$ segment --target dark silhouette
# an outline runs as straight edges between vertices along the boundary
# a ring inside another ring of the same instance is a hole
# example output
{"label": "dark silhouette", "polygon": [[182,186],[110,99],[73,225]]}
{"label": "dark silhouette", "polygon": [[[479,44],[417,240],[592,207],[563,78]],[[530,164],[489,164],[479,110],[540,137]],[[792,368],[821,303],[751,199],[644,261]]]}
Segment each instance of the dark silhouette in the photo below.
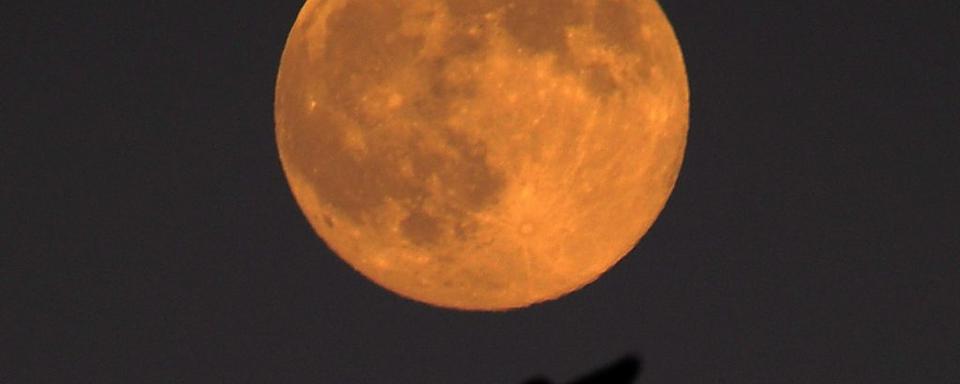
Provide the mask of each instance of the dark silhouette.
{"label": "dark silhouette", "polygon": [[[569,384],[632,384],[642,374],[643,366],[643,362],[642,357],[627,355],[619,360],[592,373],[573,381]],[[552,382],[544,376],[537,376],[524,382],[524,384],[551,384]]]}

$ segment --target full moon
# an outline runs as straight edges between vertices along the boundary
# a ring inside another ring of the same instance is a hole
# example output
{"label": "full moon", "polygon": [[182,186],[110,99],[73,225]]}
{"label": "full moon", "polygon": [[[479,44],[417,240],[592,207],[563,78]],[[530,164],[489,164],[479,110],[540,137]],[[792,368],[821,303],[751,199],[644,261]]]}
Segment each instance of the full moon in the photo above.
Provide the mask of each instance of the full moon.
{"label": "full moon", "polygon": [[315,231],[340,258],[375,283],[402,296],[436,306],[465,310],[507,310],[561,297],[592,282],[630,252],[661,212],[677,180],[687,138],[689,95],[682,53],[668,19],[654,0],[307,0],[290,32],[280,61],[275,100],[276,137],[282,166],[296,200]]}

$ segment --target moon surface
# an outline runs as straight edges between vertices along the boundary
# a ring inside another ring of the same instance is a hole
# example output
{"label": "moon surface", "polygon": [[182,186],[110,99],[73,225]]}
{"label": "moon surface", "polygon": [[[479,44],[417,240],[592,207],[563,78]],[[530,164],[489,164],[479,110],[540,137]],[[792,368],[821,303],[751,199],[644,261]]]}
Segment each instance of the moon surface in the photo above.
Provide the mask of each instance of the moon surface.
{"label": "moon surface", "polygon": [[275,102],[276,136],[282,165],[294,196],[315,231],[346,263],[374,282],[402,296],[436,306],[468,310],[506,310],[558,298],[597,279],[634,247],[658,216],[674,186],[681,165],[687,136],[689,99],[683,56],[669,21],[654,0],[307,0],[290,32],[279,67]]}

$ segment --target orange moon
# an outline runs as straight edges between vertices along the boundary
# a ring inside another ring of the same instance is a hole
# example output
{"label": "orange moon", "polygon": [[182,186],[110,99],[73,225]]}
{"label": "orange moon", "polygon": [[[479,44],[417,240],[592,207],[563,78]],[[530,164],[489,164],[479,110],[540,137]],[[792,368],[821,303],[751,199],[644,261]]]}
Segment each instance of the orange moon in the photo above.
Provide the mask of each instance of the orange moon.
{"label": "orange moon", "polygon": [[370,280],[402,296],[436,306],[466,310],[507,310],[561,297],[592,282],[626,255],[653,224],[673,189],[682,161],[687,137],[689,97],[682,52],[668,19],[654,0],[307,0],[292,28],[280,61],[275,100],[276,135],[281,162],[292,192],[314,230],[338,256]]}

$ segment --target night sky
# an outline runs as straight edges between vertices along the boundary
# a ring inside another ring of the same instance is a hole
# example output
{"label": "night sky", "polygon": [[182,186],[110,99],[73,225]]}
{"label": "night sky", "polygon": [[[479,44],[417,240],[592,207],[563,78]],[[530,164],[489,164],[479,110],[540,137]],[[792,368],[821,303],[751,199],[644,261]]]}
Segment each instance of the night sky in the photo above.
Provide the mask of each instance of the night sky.
{"label": "night sky", "polygon": [[302,4],[298,1],[174,1],[16,2],[0,13],[3,91],[0,114],[0,383],[519,383],[537,376],[564,383],[628,355],[644,361],[639,383],[960,383],[960,148],[960,3],[953,1],[661,1],[684,50],[691,91],[691,123],[686,158],[675,191],[652,229],[629,255],[596,282],[559,300],[507,313],[455,312],[403,299],[367,281],[327,249],[300,213],[282,173],[274,138],[273,89],[284,41]]}

